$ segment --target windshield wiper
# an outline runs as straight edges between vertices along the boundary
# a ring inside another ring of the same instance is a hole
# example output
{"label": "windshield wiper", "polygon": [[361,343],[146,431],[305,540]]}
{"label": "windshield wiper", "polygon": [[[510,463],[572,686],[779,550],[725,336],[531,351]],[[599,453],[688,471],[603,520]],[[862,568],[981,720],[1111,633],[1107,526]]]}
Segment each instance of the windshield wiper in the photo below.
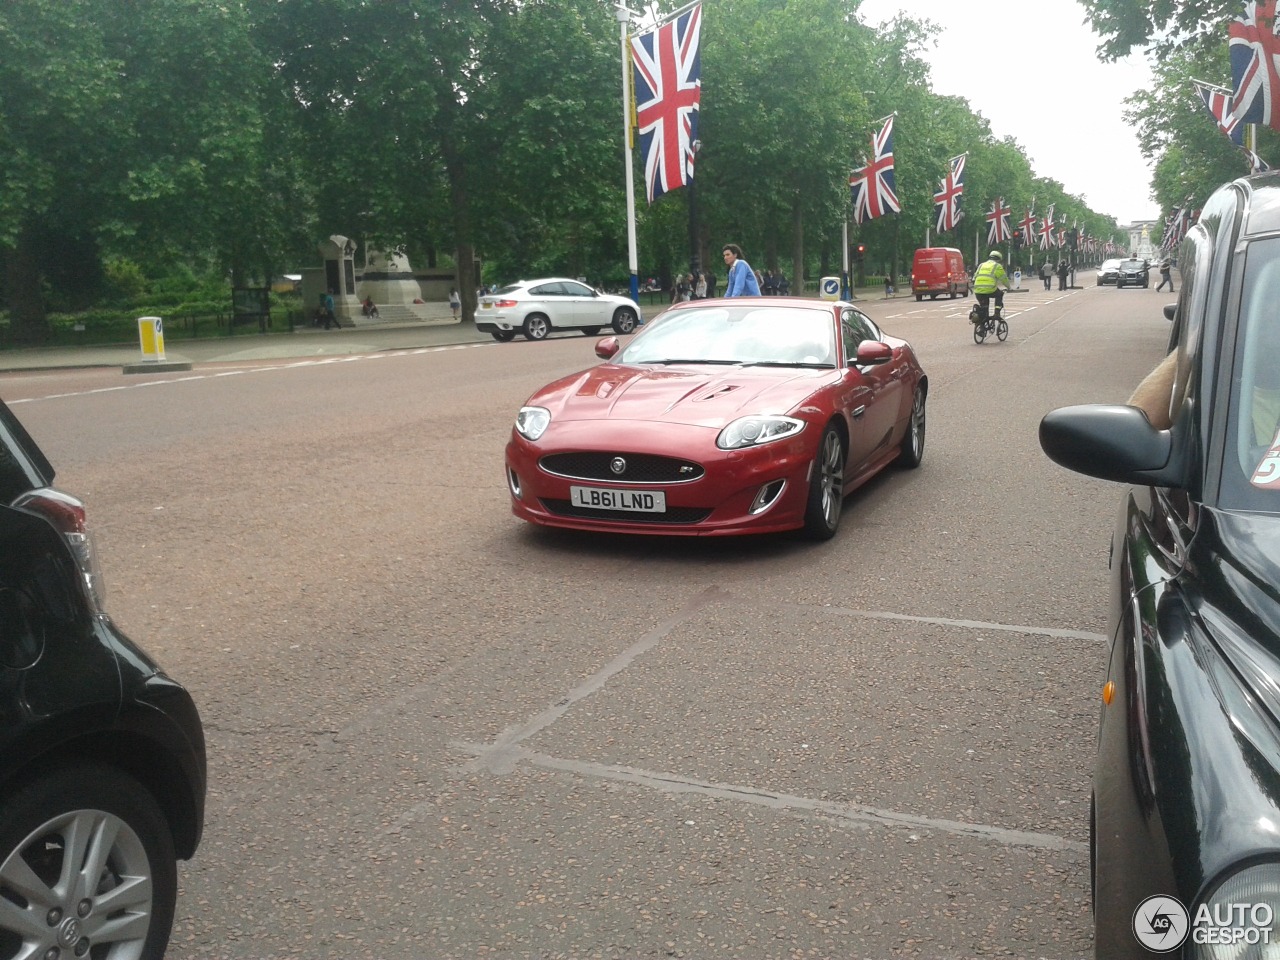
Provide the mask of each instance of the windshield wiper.
{"label": "windshield wiper", "polygon": [[740,365],[742,361],[734,360],[697,358],[695,359],[658,359],[633,361],[639,363],[646,363],[662,365],[688,364],[692,365],[701,364],[736,365]]}
{"label": "windshield wiper", "polygon": [[833,369],[835,364],[828,362],[781,361],[754,361],[743,364],[744,366],[751,367],[755,366],[770,367],[792,367],[814,369]]}

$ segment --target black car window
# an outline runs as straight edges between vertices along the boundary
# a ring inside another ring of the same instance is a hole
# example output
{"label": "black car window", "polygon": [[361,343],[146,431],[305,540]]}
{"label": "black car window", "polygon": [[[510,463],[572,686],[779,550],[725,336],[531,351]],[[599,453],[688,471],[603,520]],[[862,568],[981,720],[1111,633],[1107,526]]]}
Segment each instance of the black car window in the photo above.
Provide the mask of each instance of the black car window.
{"label": "black car window", "polygon": [[1228,401],[1227,440],[1222,479],[1222,505],[1226,508],[1280,513],[1280,318],[1274,306],[1280,301],[1280,237],[1252,242],[1245,253],[1245,269],[1236,339],[1230,397]]}

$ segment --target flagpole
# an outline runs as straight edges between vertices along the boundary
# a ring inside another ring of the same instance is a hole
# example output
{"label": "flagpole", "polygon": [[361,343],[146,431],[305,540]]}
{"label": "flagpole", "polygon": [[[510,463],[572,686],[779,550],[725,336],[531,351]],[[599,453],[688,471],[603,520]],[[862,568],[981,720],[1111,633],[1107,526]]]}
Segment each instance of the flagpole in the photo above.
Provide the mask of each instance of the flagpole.
{"label": "flagpole", "polygon": [[628,243],[628,258],[630,278],[630,298],[639,305],[638,263],[631,128],[630,54],[628,40],[628,28],[630,24],[632,13],[621,0],[617,0],[615,14],[620,26],[620,38],[622,73],[622,109],[624,145]]}

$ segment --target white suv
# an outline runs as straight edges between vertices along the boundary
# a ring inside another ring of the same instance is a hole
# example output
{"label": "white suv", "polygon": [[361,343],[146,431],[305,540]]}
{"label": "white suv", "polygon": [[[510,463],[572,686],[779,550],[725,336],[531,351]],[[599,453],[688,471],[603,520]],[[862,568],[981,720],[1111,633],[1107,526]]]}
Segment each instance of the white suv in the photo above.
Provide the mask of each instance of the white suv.
{"label": "white suv", "polygon": [[476,317],[477,330],[490,333],[499,342],[511,341],[518,332],[530,340],[542,340],[554,329],[578,329],[592,337],[607,325],[619,334],[632,333],[638,324],[639,312],[636,303],[628,298],[602,294],[582,282],[563,277],[515,282],[479,299]]}

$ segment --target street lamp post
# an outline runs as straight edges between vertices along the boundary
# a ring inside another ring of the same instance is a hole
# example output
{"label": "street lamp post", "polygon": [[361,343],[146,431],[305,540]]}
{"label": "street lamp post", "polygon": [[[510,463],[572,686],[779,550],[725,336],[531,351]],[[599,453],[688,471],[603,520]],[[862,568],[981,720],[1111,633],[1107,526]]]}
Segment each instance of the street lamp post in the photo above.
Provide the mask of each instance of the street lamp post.
{"label": "street lamp post", "polygon": [[622,112],[624,139],[625,173],[625,183],[627,210],[628,251],[631,299],[639,304],[638,262],[631,138],[631,119],[630,60],[628,38],[628,30],[633,14],[622,0],[618,0],[615,7],[616,18],[620,26],[620,40],[622,67]]}
{"label": "street lamp post", "polygon": [[700,271],[700,249],[696,192],[696,157],[701,147],[701,140],[694,140],[691,144],[691,155],[688,161],[689,167],[688,190],[690,261],[690,273],[695,279]]}

